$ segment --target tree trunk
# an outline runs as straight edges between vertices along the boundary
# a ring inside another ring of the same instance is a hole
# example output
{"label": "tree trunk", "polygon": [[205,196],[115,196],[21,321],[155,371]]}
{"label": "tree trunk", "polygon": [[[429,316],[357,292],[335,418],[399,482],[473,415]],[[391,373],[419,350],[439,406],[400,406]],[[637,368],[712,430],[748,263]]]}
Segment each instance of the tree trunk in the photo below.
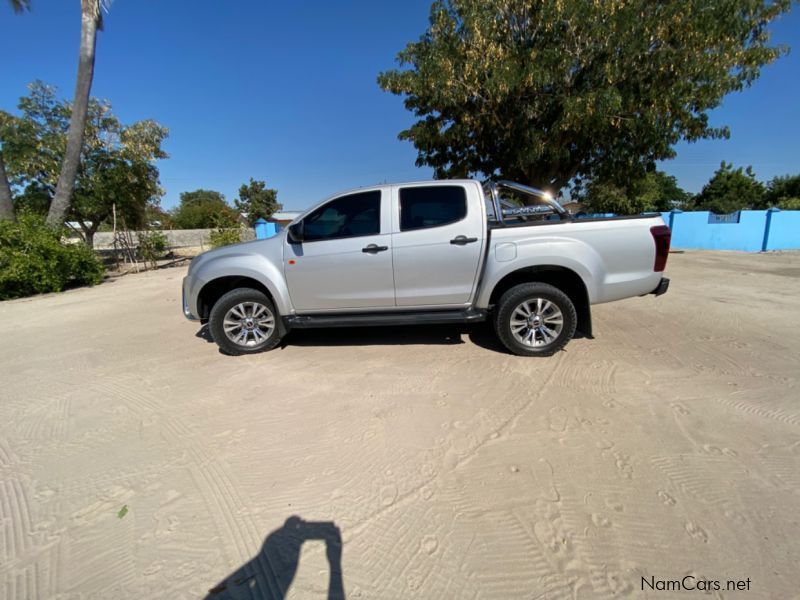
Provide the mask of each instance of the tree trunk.
{"label": "tree trunk", "polygon": [[84,241],[90,248],[94,248],[94,237],[97,228],[94,226],[85,232],[85,237]]}
{"label": "tree trunk", "polygon": [[11,192],[5,169],[2,153],[0,151],[0,220],[15,220],[15,215]]}
{"label": "tree trunk", "polygon": [[82,0],[82,22],[78,72],[65,154],[57,184],[55,194],[48,213],[47,222],[49,226],[61,226],[69,210],[75,182],[80,161],[88,109],[89,98],[94,70],[97,27],[99,20],[99,13],[90,6],[98,0]]}

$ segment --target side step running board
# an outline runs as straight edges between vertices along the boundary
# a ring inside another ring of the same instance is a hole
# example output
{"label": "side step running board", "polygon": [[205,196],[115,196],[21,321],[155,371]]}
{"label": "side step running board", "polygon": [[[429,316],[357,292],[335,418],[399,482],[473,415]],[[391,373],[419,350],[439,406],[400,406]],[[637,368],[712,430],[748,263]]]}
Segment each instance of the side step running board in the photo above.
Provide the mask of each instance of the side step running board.
{"label": "side step running board", "polygon": [[284,323],[288,329],[344,327],[375,326],[396,326],[422,324],[449,324],[481,322],[485,320],[487,315],[486,310],[471,309],[469,310],[390,313],[349,313],[309,315],[295,315],[283,317]]}

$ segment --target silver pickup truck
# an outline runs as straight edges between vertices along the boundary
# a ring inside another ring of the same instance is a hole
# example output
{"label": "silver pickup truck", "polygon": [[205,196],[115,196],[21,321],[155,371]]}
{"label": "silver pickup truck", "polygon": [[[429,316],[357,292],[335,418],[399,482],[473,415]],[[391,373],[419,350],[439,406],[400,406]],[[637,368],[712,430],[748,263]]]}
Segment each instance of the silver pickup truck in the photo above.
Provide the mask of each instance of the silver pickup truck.
{"label": "silver pickup truck", "polygon": [[490,319],[500,340],[513,354],[545,357],[563,348],[578,330],[591,337],[590,305],[646,294],[664,294],[670,281],[663,277],[670,245],[670,232],[659,215],[576,220],[545,192],[509,181],[481,183],[474,180],[443,180],[368,187],[335,195],[309,209],[275,237],[215,249],[195,257],[183,282],[183,312],[188,319],[205,321],[221,351],[238,356],[275,348],[290,329],[305,328],[476,322]]}

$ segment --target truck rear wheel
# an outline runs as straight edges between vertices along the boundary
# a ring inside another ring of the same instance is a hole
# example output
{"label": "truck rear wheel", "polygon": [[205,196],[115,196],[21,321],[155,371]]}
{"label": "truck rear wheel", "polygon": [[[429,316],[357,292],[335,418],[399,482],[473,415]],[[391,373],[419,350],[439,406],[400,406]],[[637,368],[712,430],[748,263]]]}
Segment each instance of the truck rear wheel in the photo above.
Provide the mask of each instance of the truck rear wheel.
{"label": "truck rear wheel", "polygon": [[513,287],[504,293],[497,305],[495,324],[495,330],[500,340],[511,353],[523,356],[550,356],[565,346],[575,333],[577,321],[576,310],[570,298],[561,290],[551,285],[543,283],[525,283]]}
{"label": "truck rear wheel", "polygon": [[249,288],[237,288],[223,295],[212,307],[209,318],[209,329],[214,340],[223,352],[232,355],[252,354],[272,349],[278,345],[283,334],[283,329],[279,320],[279,316],[271,300],[261,291]]}

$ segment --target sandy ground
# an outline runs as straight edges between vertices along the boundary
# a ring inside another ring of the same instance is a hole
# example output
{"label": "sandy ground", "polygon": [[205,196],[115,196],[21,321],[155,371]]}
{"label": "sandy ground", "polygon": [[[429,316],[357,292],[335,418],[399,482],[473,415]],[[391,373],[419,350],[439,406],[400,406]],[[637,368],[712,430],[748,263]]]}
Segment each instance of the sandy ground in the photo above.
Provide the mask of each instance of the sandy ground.
{"label": "sandy ground", "polygon": [[[282,598],[321,598],[338,596],[340,584],[348,598],[686,598],[693,594],[642,590],[642,580],[718,579],[724,589],[711,598],[800,598],[800,374],[800,254],[684,253],[669,258],[670,293],[595,307],[595,339],[577,339],[553,359],[525,359],[502,353],[484,328],[391,329],[295,332],[281,349],[258,356],[234,358],[221,355],[180,313],[179,286],[184,268],[130,276],[93,288],[0,304],[0,598]],[[749,591],[725,592],[726,581],[749,579]]]}

